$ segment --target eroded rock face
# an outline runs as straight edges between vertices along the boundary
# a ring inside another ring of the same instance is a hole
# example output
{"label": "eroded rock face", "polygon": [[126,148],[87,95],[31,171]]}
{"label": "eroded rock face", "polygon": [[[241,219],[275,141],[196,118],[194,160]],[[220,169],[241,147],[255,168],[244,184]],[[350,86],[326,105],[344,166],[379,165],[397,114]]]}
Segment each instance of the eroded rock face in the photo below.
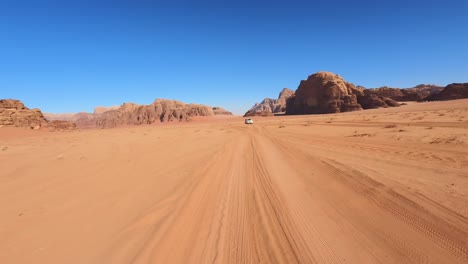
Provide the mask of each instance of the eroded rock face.
{"label": "eroded rock face", "polygon": [[446,100],[452,100],[459,99],[468,98],[468,83],[453,83],[448,85],[440,92],[440,93],[429,96],[429,97],[425,99],[429,101]]}
{"label": "eroded rock face", "polygon": [[274,99],[266,98],[260,103],[255,104],[252,108],[247,111],[244,116],[267,116],[272,115],[276,113],[281,113],[286,111],[286,105],[287,99],[294,95],[294,91],[285,87],[279,94],[278,99]]}
{"label": "eroded rock face", "polygon": [[41,111],[37,108],[33,109],[30,109],[24,106],[24,105],[21,101],[12,99],[4,99],[0,101],[0,125],[5,126],[26,127],[37,130],[43,127],[46,127],[52,130],[68,129],[72,129],[76,127],[74,123],[65,121],[59,123],[55,122],[48,122]]}
{"label": "eroded rock face", "polygon": [[287,104],[286,114],[316,114],[335,113],[362,110],[361,106],[358,102],[356,94],[355,94],[358,90],[353,84],[345,82],[339,75],[328,72],[319,72],[309,76],[307,80],[302,80],[294,96],[288,99]]}
{"label": "eroded rock face", "polygon": [[8,126],[25,127],[29,127],[34,129],[38,129],[43,126],[47,125],[47,121],[39,109],[30,109],[24,106],[24,105],[20,100],[6,99],[4,100],[0,100],[0,125]]}
{"label": "eroded rock face", "polygon": [[132,125],[151,124],[156,122],[189,121],[192,117],[199,116],[213,116],[216,114],[230,114],[230,112],[218,107],[213,108],[208,106],[197,104],[186,104],[182,102],[174,100],[156,99],[151,105],[139,105],[132,103],[126,103],[119,107],[118,109],[105,112],[100,115],[96,118],[96,126],[102,128],[109,128],[124,125]]}

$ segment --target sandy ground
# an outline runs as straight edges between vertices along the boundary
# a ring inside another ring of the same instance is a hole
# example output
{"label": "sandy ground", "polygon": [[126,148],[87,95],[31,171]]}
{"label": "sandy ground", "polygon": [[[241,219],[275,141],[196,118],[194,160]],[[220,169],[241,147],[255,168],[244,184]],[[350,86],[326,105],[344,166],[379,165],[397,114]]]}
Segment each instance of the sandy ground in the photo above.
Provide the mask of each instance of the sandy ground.
{"label": "sandy ground", "polygon": [[411,103],[400,108],[382,109],[332,115],[255,118],[255,125],[244,125],[241,117],[165,125],[54,133],[0,127],[0,263],[315,263],[468,263],[468,99],[448,102],[428,103]]}

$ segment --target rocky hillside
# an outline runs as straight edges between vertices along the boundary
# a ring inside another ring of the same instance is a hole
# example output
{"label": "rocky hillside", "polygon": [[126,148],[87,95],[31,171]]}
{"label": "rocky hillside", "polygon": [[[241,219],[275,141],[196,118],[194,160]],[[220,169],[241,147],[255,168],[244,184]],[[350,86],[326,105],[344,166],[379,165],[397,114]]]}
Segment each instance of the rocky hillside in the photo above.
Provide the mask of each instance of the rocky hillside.
{"label": "rocky hillside", "polygon": [[430,101],[447,100],[452,100],[457,99],[468,98],[468,83],[454,83],[447,85],[440,93],[432,95],[426,98],[426,100]]}
{"label": "rocky hillside", "polygon": [[73,122],[61,121],[55,121],[49,122],[44,116],[40,109],[30,109],[25,106],[21,101],[12,99],[2,99],[0,102],[0,126],[6,126],[25,127],[33,129],[48,128],[51,130],[56,130],[73,129],[77,126]]}
{"label": "rocky hillside", "polygon": [[343,78],[336,74],[328,72],[319,72],[309,76],[307,80],[302,80],[294,95],[287,100],[287,105],[286,114],[321,114],[354,111],[371,108],[396,106],[399,104],[390,98],[376,95],[363,88],[354,86],[354,84],[346,82]]}
{"label": "rocky hillside", "polygon": [[282,113],[286,111],[286,100],[294,95],[294,91],[285,87],[279,94],[278,99],[265,98],[261,103],[257,103],[250,109],[246,112],[244,116],[265,116],[272,115],[275,113]]}

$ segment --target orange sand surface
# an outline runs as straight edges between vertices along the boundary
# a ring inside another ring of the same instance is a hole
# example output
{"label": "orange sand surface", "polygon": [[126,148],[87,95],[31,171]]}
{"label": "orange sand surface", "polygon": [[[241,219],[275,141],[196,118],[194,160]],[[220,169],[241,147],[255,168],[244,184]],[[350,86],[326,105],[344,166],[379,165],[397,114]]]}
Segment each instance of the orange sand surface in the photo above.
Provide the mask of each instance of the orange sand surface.
{"label": "orange sand surface", "polygon": [[241,117],[196,120],[192,122],[163,125],[130,127],[103,130],[95,129],[60,132],[35,131],[17,128],[0,127],[0,263],[97,263],[423,263],[468,263],[468,99],[447,102],[411,103],[402,107],[325,115],[254,118],[255,125],[245,125]]}

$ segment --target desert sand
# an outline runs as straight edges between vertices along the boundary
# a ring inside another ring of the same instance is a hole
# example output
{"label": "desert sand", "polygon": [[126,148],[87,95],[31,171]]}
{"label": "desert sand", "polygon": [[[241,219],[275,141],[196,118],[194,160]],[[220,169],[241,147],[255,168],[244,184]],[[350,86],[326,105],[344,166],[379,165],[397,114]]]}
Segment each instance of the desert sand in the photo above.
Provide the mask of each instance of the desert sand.
{"label": "desert sand", "polygon": [[21,128],[0,128],[0,263],[288,263],[468,263],[468,99],[447,102],[411,103],[402,107],[323,115],[262,117],[254,118],[255,125],[245,125],[240,117],[195,120],[194,122],[106,129],[92,129],[67,132],[32,131]]}

